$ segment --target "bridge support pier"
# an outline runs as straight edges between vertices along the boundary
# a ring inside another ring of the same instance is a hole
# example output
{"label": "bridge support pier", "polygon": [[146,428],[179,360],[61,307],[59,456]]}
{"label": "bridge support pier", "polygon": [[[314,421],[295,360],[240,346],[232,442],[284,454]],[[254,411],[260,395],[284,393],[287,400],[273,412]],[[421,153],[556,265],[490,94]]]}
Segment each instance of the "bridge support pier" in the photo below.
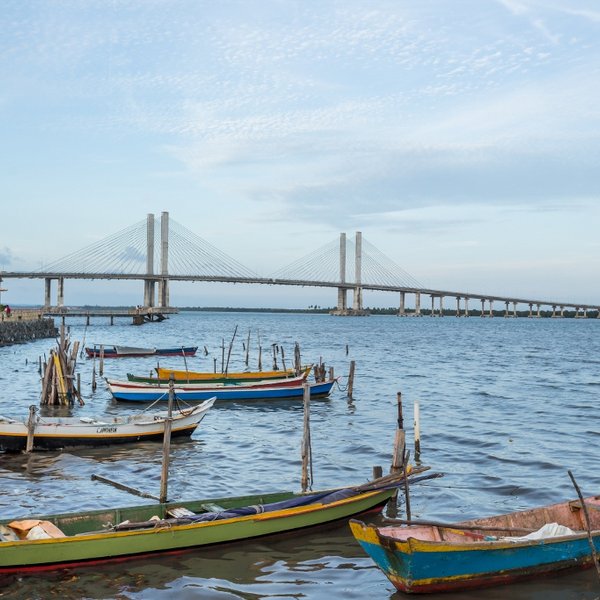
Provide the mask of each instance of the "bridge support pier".
{"label": "bridge support pier", "polygon": [[400,295],[399,312],[399,316],[405,316],[405,292],[401,290]]}
{"label": "bridge support pier", "polygon": [[504,313],[505,318],[509,317],[509,301],[505,301],[505,315]]}
{"label": "bridge support pier", "polygon": [[493,300],[491,299],[489,299],[489,317],[492,318],[494,317],[493,312]]}
{"label": "bridge support pier", "polygon": [[469,317],[469,313],[468,304],[469,299],[466,295],[465,297],[464,316],[467,317]]}
{"label": "bridge support pier", "polygon": [[456,317],[460,317],[461,316],[460,311],[460,298],[458,295],[456,298]]}
{"label": "bridge support pier", "polygon": [[528,317],[531,318],[533,317],[533,304],[531,303],[529,303],[529,313]]}
{"label": "bridge support pier", "polygon": [[61,307],[64,306],[64,277],[59,277],[57,281],[58,282],[57,289],[57,306]]}
{"label": "bridge support pier", "polygon": [[50,278],[45,278],[45,290],[44,307],[47,308],[51,306],[51,295],[52,279]]}
{"label": "bridge support pier", "polygon": [[481,301],[481,317],[485,317],[485,299],[482,298]]}
{"label": "bridge support pier", "polygon": [[421,316],[420,299],[420,292],[416,292],[415,295],[415,316]]}

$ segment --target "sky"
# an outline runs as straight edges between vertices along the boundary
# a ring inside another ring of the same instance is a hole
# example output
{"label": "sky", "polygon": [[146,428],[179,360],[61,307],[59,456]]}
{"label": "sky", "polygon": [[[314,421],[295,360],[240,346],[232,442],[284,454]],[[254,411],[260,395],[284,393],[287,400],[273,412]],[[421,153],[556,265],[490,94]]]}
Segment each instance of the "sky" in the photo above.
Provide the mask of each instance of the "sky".
{"label": "sky", "polygon": [[[3,0],[0,15],[0,136],[1,160],[0,271],[36,270],[163,210],[205,241],[265,277],[346,233],[350,239],[359,230],[367,241],[428,288],[586,303],[600,303],[600,4],[594,0],[297,0]],[[336,290],[178,283],[171,291],[171,304],[209,306],[334,306]],[[66,281],[65,304],[142,302],[142,283]],[[4,280],[3,302],[42,304],[43,281]],[[397,306],[396,295],[364,292],[365,305]]]}

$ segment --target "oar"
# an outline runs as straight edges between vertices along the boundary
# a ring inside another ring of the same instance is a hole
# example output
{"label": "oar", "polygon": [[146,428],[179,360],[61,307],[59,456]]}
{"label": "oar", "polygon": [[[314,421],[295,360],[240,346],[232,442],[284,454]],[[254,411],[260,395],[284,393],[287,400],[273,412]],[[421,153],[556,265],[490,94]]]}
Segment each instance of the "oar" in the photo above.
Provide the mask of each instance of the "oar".
{"label": "oar", "polygon": [[116,487],[116,488],[139,496],[144,498],[148,498],[160,501],[158,497],[136,489],[126,485],[104,477],[96,474],[92,474],[90,479]]}

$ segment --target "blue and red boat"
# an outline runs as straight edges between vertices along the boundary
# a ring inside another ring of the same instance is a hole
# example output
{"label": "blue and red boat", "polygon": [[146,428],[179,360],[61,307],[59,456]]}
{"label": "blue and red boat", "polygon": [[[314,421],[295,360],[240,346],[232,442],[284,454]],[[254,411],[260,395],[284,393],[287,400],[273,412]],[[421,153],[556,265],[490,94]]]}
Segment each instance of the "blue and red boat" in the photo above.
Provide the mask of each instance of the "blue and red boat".
{"label": "blue and red boat", "polygon": [[575,568],[586,568],[594,565],[592,543],[596,551],[600,549],[600,495],[583,499],[589,518],[589,526],[580,500],[452,524],[416,521],[399,525],[372,525],[356,520],[350,520],[351,531],[362,547],[398,590],[407,593],[421,593],[448,592],[496,585]]}
{"label": "blue and red boat", "polygon": [[170,348],[144,348],[115,345],[96,345],[92,347],[84,347],[88,358],[100,357],[102,354],[104,358],[129,357],[164,356],[193,356],[196,354],[198,347],[183,347],[185,346]]}

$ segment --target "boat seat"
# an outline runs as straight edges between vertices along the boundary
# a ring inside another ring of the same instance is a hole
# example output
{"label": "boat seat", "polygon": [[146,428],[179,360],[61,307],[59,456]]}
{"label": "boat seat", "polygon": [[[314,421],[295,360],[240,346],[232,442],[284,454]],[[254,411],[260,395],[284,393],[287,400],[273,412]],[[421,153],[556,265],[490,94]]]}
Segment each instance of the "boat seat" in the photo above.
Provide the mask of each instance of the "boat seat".
{"label": "boat seat", "polygon": [[213,503],[204,503],[199,506],[205,511],[208,512],[223,512],[227,509],[217,504]]}
{"label": "boat seat", "polygon": [[177,518],[182,518],[194,516],[197,514],[193,512],[184,507],[176,507],[168,510],[167,515],[168,517]]}

